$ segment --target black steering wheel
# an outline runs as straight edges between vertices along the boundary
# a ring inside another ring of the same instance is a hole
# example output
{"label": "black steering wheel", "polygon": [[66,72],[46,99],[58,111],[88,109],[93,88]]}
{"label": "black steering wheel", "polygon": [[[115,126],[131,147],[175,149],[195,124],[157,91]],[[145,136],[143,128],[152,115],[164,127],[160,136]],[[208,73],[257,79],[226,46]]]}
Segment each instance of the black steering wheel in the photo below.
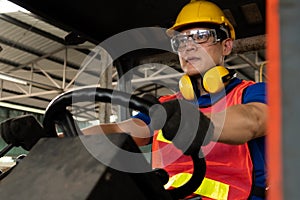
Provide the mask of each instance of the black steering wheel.
{"label": "black steering wheel", "polygon": [[[55,126],[56,124],[60,126],[65,136],[77,136],[82,134],[80,130],[77,126],[73,118],[71,113],[66,108],[74,103],[87,102],[95,101],[93,102],[99,102],[112,103],[117,105],[126,106],[132,109],[148,114],[151,107],[152,106],[157,103],[150,99],[149,100],[145,99],[120,91],[113,90],[105,88],[94,88],[85,88],[67,92],[60,95],[51,101],[46,110],[43,123],[44,128],[46,132],[49,137],[53,137],[57,136],[57,134]],[[193,193],[201,184],[204,177],[206,168],[205,159],[197,153],[198,154],[191,155],[193,161],[194,167],[194,171],[192,176],[188,182],[181,186],[175,189],[169,190],[170,194],[173,199],[180,199],[185,197]]]}

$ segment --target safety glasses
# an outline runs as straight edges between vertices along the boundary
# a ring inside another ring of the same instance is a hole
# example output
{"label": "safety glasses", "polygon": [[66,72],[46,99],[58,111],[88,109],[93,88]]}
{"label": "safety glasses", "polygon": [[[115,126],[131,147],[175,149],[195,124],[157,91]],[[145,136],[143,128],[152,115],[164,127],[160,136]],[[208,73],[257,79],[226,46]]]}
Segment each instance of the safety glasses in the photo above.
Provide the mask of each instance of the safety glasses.
{"label": "safety glasses", "polygon": [[[221,40],[217,38],[217,35],[215,30],[213,29],[209,29],[211,30],[193,30],[188,33],[190,34],[180,34],[176,35],[171,38],[171,45],[174,52],[179,52],[183,51],[186,47],[188,42],[193,41],[194,44],[199,44],[208,43],[208,40],[211,44],[210,45],[217,43],[217,42]],[[212,37],[212,35],[214,39],[211,41],[209,41],[209,38]]]}

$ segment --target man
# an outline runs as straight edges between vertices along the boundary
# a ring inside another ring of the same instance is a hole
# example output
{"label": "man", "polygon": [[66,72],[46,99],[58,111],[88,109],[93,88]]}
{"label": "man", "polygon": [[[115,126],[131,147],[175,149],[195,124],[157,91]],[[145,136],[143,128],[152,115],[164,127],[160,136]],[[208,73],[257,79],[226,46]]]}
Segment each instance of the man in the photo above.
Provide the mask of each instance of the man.
{"label": "man", "polygon": [[[231,53],[233,41],[235,35],[233,27],[218,7],[210,2],[204,1],[194,1],[185,6],[178,16],[175,24],[166,32],[172,36],[171,42],[173,49],[178,52],[180,63],[183,70],[195,83],[198,90],[200,90],[195,92],[202,95],[196,99],[201,111],[209,116],[214,126],[214,131],[213,140],[218,142],[216,143],[212,142],[202,148],[205,155],[208,152],[206,156],[207,168],[206,177],[197,193],[201,195],[215,199],[247,199],[250,194],[255,195],[251,199],[259,199],[258,195],[264,199],[265,177],[265,164],[263,148],[264,148],[264,136],[266,132],[266,122],[267,108],[265,98],[265,89],[264,84],[255,84],[237,79],[232,76],[228,70],[228,75],[222,71],[218,74],[231,77],[224,82],[226,92],[219,91],[218,87],[212,86],[207,89],[207,84],[205,79],[208,73],[217,68],[219,71],[224,69],[215,66],[224,66],[224,57]],[[186,174],[179,171],[187,172],[186,165],[187,160],[180,157],[179,161],[173,163],[165,167],[170,174],[176,177],[174,181],[173,185],[179,184],[178,181]],[[164,141],[156,141],[152,144],[161,148],[164,146]],[[164,163],[160,160],[166,155],[162,155],[159,162]],[[173,97],[167,97],[168,100],[174,98],[174,94]],[[218,113],[213,116],[214,111]],[[173,32],[178,30],[180,33]],[[252,177],[253,170],[255,175]]]}

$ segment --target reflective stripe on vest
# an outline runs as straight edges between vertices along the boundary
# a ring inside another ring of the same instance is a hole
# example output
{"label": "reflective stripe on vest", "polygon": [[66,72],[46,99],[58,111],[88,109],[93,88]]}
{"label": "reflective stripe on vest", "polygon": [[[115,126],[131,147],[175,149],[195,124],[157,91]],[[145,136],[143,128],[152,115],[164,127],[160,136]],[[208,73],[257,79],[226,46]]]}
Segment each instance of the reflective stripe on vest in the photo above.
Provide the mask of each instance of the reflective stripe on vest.
{"label": "reflective stripe on vest", "polygon": [[[229,191],[229,185],[218,181],[207,178],[204,178],[201,185],[194,193],[199,195],[208,197],[214,199],[223,200],[227,200]],[[168,183],[165,185],[165,189],[172,187],[176,188],[181,186],[187,182],[191,177],[192,175],[189,173],[180,173],[175,175],[170,178]]]}
{"label": "reflective stripe on vest", "polygon": [[162,135],[162,130],[159,130],[158,133],[156,140],[157,138],[157,140],[162,142],[169,143],[169,144],[172,143],[172,142],[164,138],[163,133]]}

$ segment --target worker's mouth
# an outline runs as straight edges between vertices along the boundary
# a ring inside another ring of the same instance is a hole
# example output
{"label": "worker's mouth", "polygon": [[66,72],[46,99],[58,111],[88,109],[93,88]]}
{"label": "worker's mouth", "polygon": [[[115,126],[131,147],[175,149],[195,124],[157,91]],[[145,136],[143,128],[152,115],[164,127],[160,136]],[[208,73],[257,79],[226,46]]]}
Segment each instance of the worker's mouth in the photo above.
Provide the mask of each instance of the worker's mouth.
{"label": "worker's mouth", "polygon": [[199,62],[201,59],[198,57],[189,57],[185,59],[187,63],[192,63]]}

